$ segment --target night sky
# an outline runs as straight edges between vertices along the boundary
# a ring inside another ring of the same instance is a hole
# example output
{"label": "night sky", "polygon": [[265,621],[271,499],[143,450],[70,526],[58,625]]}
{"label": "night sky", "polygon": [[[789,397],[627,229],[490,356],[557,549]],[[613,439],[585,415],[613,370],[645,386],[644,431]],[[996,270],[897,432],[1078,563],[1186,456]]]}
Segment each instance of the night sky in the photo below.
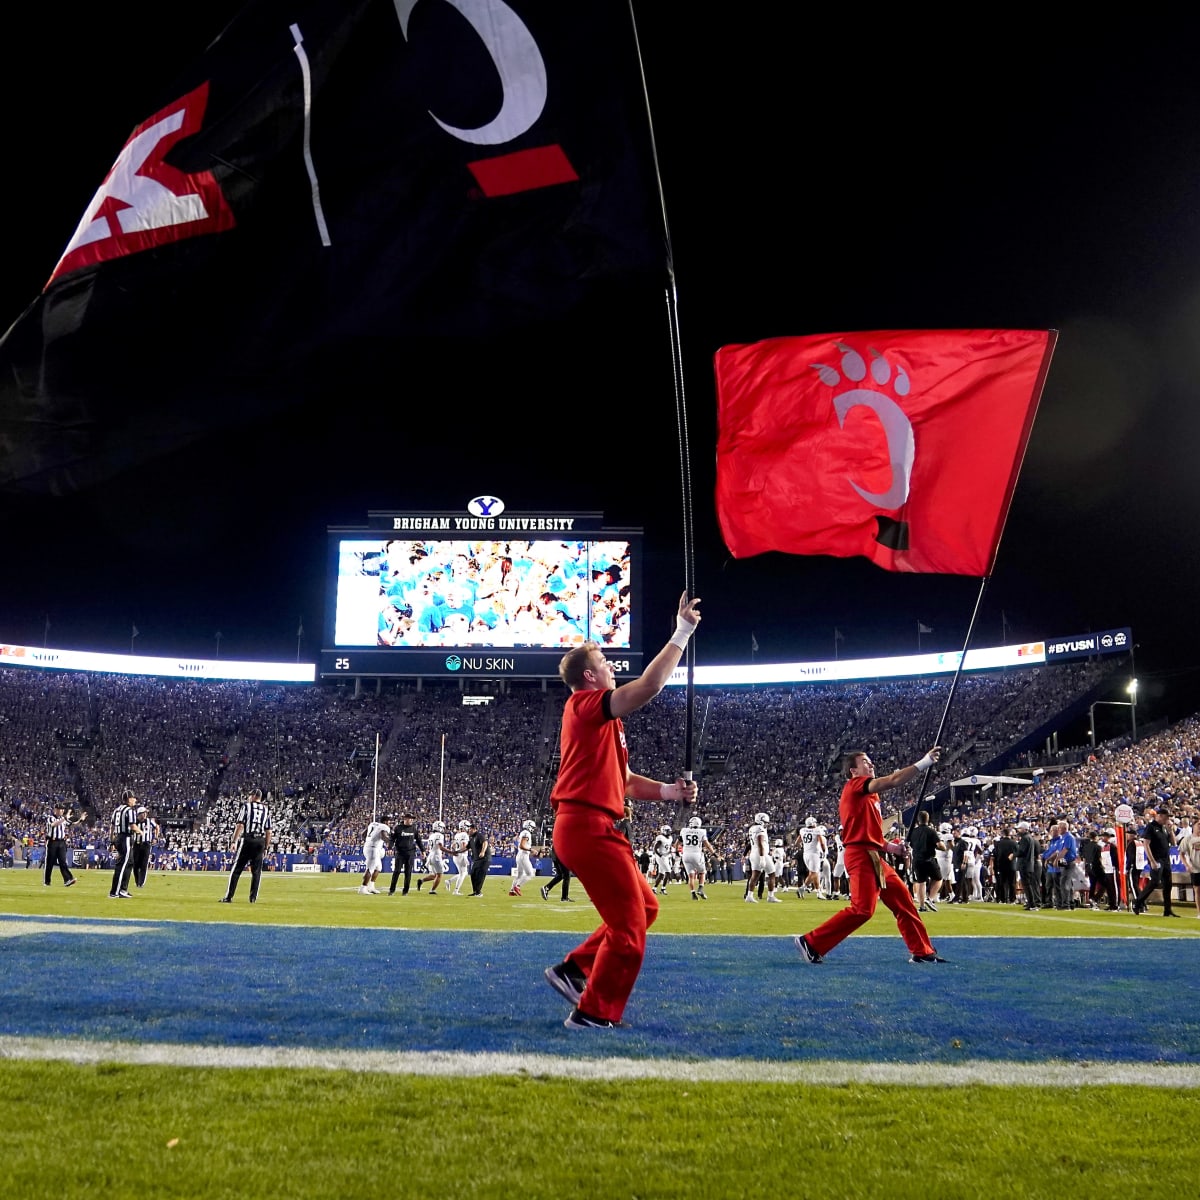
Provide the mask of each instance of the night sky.
{"label": "night sky", "polygon": [[[959,649],[979,590],[977,579],[893,576],[863,561],[769,555],[734,562],[721,542],[712,502],[716,424],[711,358],[718,346],[785,335],[882,329],[1000,327],[1060,330],[1058,346],[974,642],[1054,636],[1131,625],[1146,708],[1179,717],[1197,708],[1196,610],[1200,348],[1200,84],[1188,39],[1170,31],[1098,33],[1042,20],[999,31],[927,17],[831,17],[759,2],[719,11],[635,4],[676,269],[690,440],[697,588],[705,603],[699,662],[749,661],[752,632],[762,661],[833,657],[833,628],[845,634],[841,657],[916,651],[918,621],[933,628],[923,649]],[[321,404],[221,433],[70,498],[0,495],[0,527],[9,550],[0,599],[0,639],[40,644],[48,616],[50,645],[127,651],[133,623],[140,653],[210,654],[220,629],[222,657],[295,659],[297,618],[311,632],[305,656],[315,655],[324,607],[325,527],[363,521],[369,508],[462,508],[470,497],[490,491],[512,510],[602,509],[612,523],[645,526],[649,583],[643,629],[650,650],[664,635],[683,577],[681,481],[664,293],[639,285],[544,326],[474,343],[406,347],[386,379],[347,363]],[[8,169],[0,198],[7,251],[0,286],[0,324],[7,325],[34,299],[123,141],[183,65],[196,57],[239,6],[226,1],[173,12],[136,0],[120,10],[42,11],[8,41],[10,69],[2,74]]]}

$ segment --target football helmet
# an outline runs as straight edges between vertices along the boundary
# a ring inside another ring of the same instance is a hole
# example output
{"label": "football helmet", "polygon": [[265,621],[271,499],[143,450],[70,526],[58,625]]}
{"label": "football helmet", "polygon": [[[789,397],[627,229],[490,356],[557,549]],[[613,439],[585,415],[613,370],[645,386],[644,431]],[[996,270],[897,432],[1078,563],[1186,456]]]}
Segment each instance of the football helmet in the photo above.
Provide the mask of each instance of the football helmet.
{"label": "football helmet", "polygon": [[460,831],[464,831],[468,830],[470,826],[470,822],[465,819],[459,821],[457,827]]}
{"label": "football helmet", "polygon": [[783,838],[775,838],[773,845],[776,847],[783,847]]}
{"label": "football helmet", "polygon": [[942,823],[938,828],[938,834],[944,836],[949,835],[952,831],[951,827],[949,823]]}
{"label": "football helmet", "polygon": [[664,836],[669,837],[672,833],[671,826],[667,825],[663,825],[660,829],[660,834]]}
{"label": "football helmet", "polygon": [[692,816],[688,822],[688,828],[700,828],[702,824],[701,819],[697,816]]}
{"label": "football helmet", "polygon": [[805,818],[805,826],[809,828],[815,828],[817,824],[816,818],[810,815]]}
{"label": "football helmet", "polygon": [[531,820],[526,820],[521,828],[532,833],[536,828],[536,823]]}
{"label": "football helmet", "polygon": [[769,821],[769,814],[760,812],[756,814],[754,819],[757,824],[765,826]]}
{"label": "football helmet", "polygon": [[444,822],[437,820],[432,823],[432,830],[435,832],[443,832],[445,828]]}

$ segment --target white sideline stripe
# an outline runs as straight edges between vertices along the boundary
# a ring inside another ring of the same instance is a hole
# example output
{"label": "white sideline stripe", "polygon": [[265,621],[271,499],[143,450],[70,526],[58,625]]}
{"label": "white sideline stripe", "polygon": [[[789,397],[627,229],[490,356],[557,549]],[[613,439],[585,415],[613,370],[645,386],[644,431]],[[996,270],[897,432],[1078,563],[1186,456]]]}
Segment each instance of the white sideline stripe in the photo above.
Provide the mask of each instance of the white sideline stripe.
{"label": "white sideline stripe", "polygon": [[[544,1055],[444,1052],[343,1051],[288,1047],[237,1048],[33,1038],[0,1037],[0,1060],[64,1061],[82,1065],[113,1063],[194,1068],[272,1068],[338,1070],[383,1074],[444,1077],[522,1076],[594,1081],[649,1080],[726,1083],[767,1082],[825,1085],[861,1084],[936,1087],[988,1086],[1061,1087],[1132,1085],[1178,1089],[1200,1088],[1200,1074],[1193,1065],[1083,1062],[1030,1063],[971,1061],[956,1065],[819,1061],[783,1063],[738,1059],[699,1062],[626,1058],[580,1059]],[[607,1038],[612,1034],[579,1034]]]}
{"label": "white sideline stripe", "polygon": [[63,933],[79,935],[123,935],[160,932],[163,927],[159,925],[105,924],[93,922],[63,922],[32,920],[14,920],[12,921],[0,921],[0,938],[14,937],[46,933]]}

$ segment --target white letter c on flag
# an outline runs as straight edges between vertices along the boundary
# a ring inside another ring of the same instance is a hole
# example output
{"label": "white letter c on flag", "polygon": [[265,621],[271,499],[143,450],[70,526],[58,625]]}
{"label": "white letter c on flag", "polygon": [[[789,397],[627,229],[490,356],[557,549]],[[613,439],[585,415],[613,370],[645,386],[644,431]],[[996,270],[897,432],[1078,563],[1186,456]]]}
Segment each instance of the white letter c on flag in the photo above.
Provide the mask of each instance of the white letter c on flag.
{"label": "white letter c on flag", "polygon": [[[513,140],[527,131],[539,119],[547,98],[547,79],[544,61],[530,30],[504,0],[446,0],[475,30],[495,64],[503,89],[503,100],[499,113],[488,124],[472,129],[454,128],[430,113],[436,123],[453,137],[473,145],[499,145]],[[404,37],[408,39],[408,20],[418,0],[392,0]]]}
{"label": "white letter c on flag", "polygon": [[835,396],[833,400],[840,426],[844,427],[845,418],[850,409],[861,405],[872,410],[880,420],[886,436],[889,462],[892,468],[892,483],[885,493],[869,493],[850,478],[851,487],[866,501],[886,511],[898,509],[907,501],[915,454],[915,442],[911,422],[902,409],[886,395],[866,389],[856,389]]}

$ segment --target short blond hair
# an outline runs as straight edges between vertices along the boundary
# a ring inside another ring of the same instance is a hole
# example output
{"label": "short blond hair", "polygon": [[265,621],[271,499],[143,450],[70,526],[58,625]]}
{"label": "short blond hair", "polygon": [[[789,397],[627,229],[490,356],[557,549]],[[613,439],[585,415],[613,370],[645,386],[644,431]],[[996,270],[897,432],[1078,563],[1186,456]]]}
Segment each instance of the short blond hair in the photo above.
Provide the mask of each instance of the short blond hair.
{"label": "short blond hair", "polygon": [[560,661],[558,671],[561,679],[573,692],[584,685],[583,673],[588,669],[591,652],[601,650],[599,645],[593,641],[587,641],[567,652]]}

